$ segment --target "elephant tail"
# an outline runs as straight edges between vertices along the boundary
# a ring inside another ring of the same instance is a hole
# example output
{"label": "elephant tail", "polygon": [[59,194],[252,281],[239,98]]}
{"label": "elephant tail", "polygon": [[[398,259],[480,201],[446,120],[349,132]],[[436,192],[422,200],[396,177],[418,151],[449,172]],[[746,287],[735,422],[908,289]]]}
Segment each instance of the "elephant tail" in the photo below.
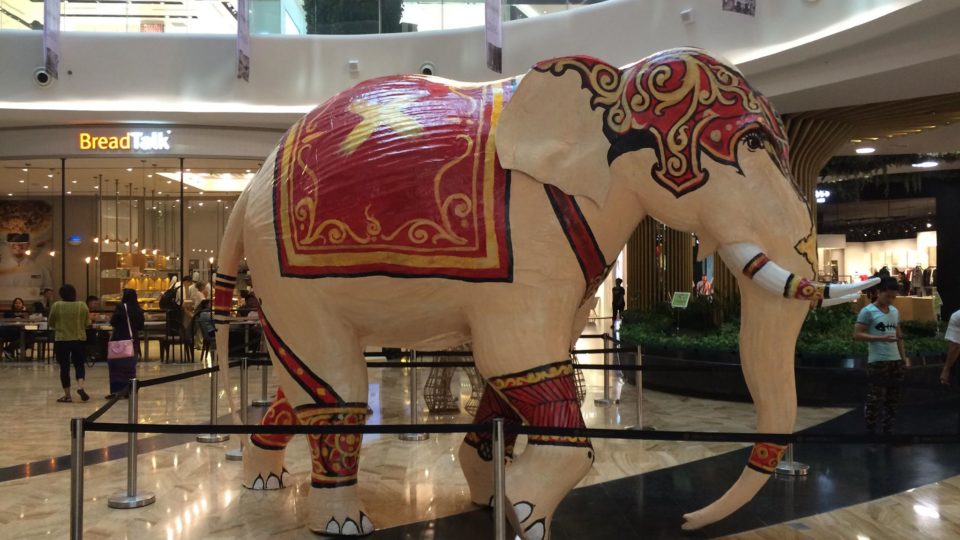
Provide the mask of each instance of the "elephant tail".
{"label": "elephant tail", "polygon": [[[241,424],[233,389],[229,382],[229,325],[235,287],[240,264],[243,259],[243,226],[245,219],[245,211],[248,191],[244,191],[238,199],[227,223],[219,250],[219,264],[214,282],[214,317],[217,330],[216,335],[216,357],[219,368],[219,387],[224,390],[228,403],[228,409],[232,415],[234,424]],[[241,408],[247,404],[240,404]]]}

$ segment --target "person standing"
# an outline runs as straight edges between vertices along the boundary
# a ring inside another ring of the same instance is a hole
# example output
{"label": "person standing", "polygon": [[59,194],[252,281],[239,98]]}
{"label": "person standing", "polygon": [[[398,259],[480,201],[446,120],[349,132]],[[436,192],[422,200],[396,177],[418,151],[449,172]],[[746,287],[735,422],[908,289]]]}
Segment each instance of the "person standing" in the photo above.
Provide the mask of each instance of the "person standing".
{"label": "person standing", "polygon": [[110,324],[113,329],[110,341],[133,340],[133,346],[134,356],[128,358],[108,359],[109,381],[110,393],[105,399],[110,399],[126,388],[130,380],[136,377],[136,369],[140,354],[140,342],[139,337],[144,327],[144,314],[138,302],[137,292],[133,289],[124,288],[121,301],[117,306],[110,320]]}
{"label": "person standing", "polygon": [[77,294],[75,288],[69,284],[64,284],[58,292],[62,300],[56,302],[51,306],[48,322],[48,326],[54,330],[54,353],[60,367],[60,379],[64,394],[57,402],[71,402],[70,365],[73,364],[76,374],[78,393],[83,401],[89,401],[89,395],[84,391],[86,327],[90,325],[86,303],[77,301]]}
{"label": "person standing", "polygon": [[614,322],[621,320],[625,309],[625,289],[622,285],[623,281],[620,277],[615,280],[616,285],[615,285],[612,290],[613,318]]}
{"label": "person standing", "polygon": [[950,384],[951,371],[960,354],[960,309],[951,315],[945,335],[945,338],[949,345],[946,361],[940,375],[940,380],[941,384],[949,386]]}
{"label": "person standing", "polygon": [[899,311],[892,305],[898,293],[899,286],[895,278],[884,277],[878,287],[876,300],[862,309],[858,315],[853,334],[853,340],[868,342],[868,364],[867,369],[868,387],[865,405],[865,419],[867,432],[876,433],[878,426],[882,434],[891,434],[906,367],[910,366],[910,360],[905,353],[899,322]]}

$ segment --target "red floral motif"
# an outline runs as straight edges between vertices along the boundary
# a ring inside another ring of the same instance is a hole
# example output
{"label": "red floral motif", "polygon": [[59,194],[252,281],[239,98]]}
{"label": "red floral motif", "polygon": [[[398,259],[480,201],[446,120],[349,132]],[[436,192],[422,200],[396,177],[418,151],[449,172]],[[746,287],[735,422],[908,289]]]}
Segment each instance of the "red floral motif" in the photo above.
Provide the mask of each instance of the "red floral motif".
{"label": "red floral motif", "polygon": [[[359,455],[362,442],[362,434],[322,434],[308,436],[311,449],[312,465],[312,474],[311,478],[313,487],[330,488],[356,484],[359,465]],[[301,421],[305,424],[313,426],[346,425],[364,425],[367,412],[366,407],[329,407],[309,406],[298,409]]]}
{"label": "red floral motif", "polygon": [[[276,398],[258,424],[264,426],[275,426],[279,425],[288,426],[299,425],[297,415],[293,408],[287,400],[282,390],[278,388]],[[294,436],[289,434],[253,434],[250,441],[257,446],[269,450],[283,450]]]}
{"label": "red floral motif", "polygon": [[748,461],[748,466],[753,469],[766,474],[772,474],[776,469],[786,449],[786,446],[767,443],[755,443]]}

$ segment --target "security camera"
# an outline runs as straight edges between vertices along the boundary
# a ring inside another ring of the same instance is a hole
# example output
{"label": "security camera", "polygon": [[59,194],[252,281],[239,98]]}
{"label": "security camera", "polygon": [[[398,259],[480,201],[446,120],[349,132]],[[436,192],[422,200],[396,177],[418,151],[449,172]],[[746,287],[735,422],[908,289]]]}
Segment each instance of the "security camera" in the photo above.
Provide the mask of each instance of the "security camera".
{"label": "security camera", "polygon": [[51,74],[47,71],[45,67],[39,67],[34,70],[33,75],[33,81],[38,87],[43,88],[50,86],[53,82],[53,78]]}
{"label": "security camera", "polygon": [[420,73],[424,75],[435,75],[437,71],[435,65],[429,62],[426,62],[421,65],[419,69]]}

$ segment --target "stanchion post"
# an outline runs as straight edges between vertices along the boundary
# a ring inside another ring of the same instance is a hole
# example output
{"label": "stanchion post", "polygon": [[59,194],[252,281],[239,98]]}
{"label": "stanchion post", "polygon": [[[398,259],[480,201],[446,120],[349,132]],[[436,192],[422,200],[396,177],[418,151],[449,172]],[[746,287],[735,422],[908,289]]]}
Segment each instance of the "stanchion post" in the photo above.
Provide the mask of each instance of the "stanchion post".
{"label": "stanchion post", "polygon": [[505,454],[504,421],[501,417],[493,420],[493,436],[494,464],[494,499],[493,503],[494,515],[495,540],[506,540],[506,530],[505,507],[506,502],[505,489]]}
{"label": "stanchion post", "polygon": [[[108,499],[109,508],[123,509],[138,508],[154,503],[156,499],[154,494],[150,492],[138,494],[137,490],[138,438],[138,432],[129,432],[128,436],[127,461],[127,491],[115,494]],[[130,380],[128,399],[128,424],[138,424],[138,382],[136,378]]]}
{"label": "stanchion post", "polygon": [[628,429],[639,430],[654,430],[654,427],[643,425],[643,381],[642,358],[641,348],[639,344],[636,348],[636,366],[641,369],[635,370],[636,400],[636,404],[637,424]]}
{"label": "stanchion post", "polygon": [[84,460],[84,418],[72,418],[71,423],[71,502],[70,518],[71,540],[82,540],[83,532],[82,528],[83,524]]}
{"label": "stanchion post", "polygon": [[[217,422],[217,381],[218,377],[216,371],[210,374],[211,379],[210,386],[210,417],[209,424],[214,427]],[[196,436],[197,441],[203,443],[219,443],[229,440],[229,435],[216,433],[209,433]],[[219,366],[220,369],[228,369],[226,365]]]}
{"label": "stanchion post", "polygon": [[[610,383],[609,370],[604,368],[603,373],[603,398],[594,400],[595,406],[600,407],[607,407],[613,405],[614,401],[610,397]],[[609,343],[607,334],[602,334],[603,350],[603,364],[605,368],[608,368],[610,364],[609,359],[608,345]]]}
{"label": "stanchion post", "polygon": [[788,476],[806,476],[809,471],[809,465],[799,462],[794,461],[794,444],[788,444],[785,455],[778,465],[775,472],[778,474]]}
{"label": "stanchion post", "polygon": [[252,406],[269,407],[272,403],[268,396],[268,380],[267,373],[268,365],[260,365],[261,375],[261,395],[260,399],[255,400],[252,402]]}
{"label": "stanchion post", "polygon": [[[247,403],[248,397],[248,359],[246,355],[241,358],[240,409],[240,416],[243,426],[248,423]],[[243,446],[244,436],[239,436],[240,443],[238,448],[226,451],[225,458],[230,461],[238,461],[242,460],[243,452]]]}
{"label": "stanchion post", "polygon": [[[410,418],[410,424],[416,427],[419,423],[419,392],[418,369],[411,365],[409,368]],[[428,439],[429,435],[425,433],[405,433],[399,435],[399,439],[403,441],[422,441]],[[417,363],[417,352],[412,349],[409,353],[410,363]]]}

